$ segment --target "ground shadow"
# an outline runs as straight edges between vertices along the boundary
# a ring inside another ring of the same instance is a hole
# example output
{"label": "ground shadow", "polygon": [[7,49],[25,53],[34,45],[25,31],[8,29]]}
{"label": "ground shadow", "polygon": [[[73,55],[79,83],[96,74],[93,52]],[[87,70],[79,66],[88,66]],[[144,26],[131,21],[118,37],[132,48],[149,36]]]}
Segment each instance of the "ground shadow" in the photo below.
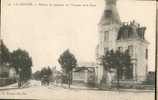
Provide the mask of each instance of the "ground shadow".
{"label": "ground shadow", "polygon": [[88,90],[91,91],[91,90],[94,91],[105,91],[118,92],[124,92],[137,93],[142,93],[149,92],[153,93],[156,91],[154,90],[150,90],[136,89],[128,89],[116,88],[112,88],[102,89],[96,88],[84,87],[86,88],[78,87],[72,87],[68,88],[67,86],[59,86],[53,85],[54,87],[49,87],[49,89],[53,89],[55,87],[59,87],[65,89],[75,91],[87,90],[88,92]]}

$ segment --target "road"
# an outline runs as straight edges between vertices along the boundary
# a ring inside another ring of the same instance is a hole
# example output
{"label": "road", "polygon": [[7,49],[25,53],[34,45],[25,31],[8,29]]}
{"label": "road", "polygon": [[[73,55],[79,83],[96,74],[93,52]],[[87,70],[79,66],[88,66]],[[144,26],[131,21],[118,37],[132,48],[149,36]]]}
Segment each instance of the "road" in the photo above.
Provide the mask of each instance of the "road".
{"label": "road", "polygon": [[48,86],[40,86],[40,82],[38,81],[31,81],[29,87],[20,89],[16,88],[16,87],[16,85],[11,87],[15,87],[15,88],[11,89],[1,89],[0,92],[0,98],[9,98],[16,99],[18,98],[23,99],[25,98],[30,99],[53,100],[154,100],[154,92],[150,92],[134,91],[105,91],[93,89],[89,89],[78,87],[79,88],[74,87],[70,88],[71,89],[52,85]]}

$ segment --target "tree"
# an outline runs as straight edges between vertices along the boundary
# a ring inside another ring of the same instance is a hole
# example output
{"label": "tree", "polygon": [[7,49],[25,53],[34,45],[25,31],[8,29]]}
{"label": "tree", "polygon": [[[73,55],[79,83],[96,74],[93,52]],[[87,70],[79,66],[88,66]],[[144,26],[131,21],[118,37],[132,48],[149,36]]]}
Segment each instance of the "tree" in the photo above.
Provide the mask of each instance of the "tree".
{"label": "tree", "polygon": [[41,71],[35,71],[37,72],[33,73],[33,78],[36,80],[40,80],[41,78]]}
{"label": "tree", "polygon": [[41,84],[43,85],[47,85],[45,84],[49,85],[49,83],[51,79],[49,79],[53,77],[51,77],[52,75],[52,70],[49,68],[51,67],[45,68],[46,67],[42,68],[41,72],[40,73],[40,77],[41,75],[40,80],[41,78]]}
{"label": "tree", "polygon": [[[104,68],[106,71],[110,71],[111,67],[112,68],[116,69],[117,77],[117,85],[119,88],[119,78],[120,80],[123,76],[127,77],[125,78],[128,79],[132,77],[132,76],[131,72],[132,74],[131,63],[131,58],[128,52],[128,50],[127,50],[123,53],[118,50],[115,52],[112,50],[110,51],[109,51],[103,56],[102,61]],[[126,75],[123,75],[124,74]]]}
{"label": "tree", "polygon": [[29,55],[27,51],[19,49],[18,49],[14,51],[13,51],[11,55],[11,66],[12,66],[17,70],[15,71],[19,74],[20,80],[25,81],[26,81],[31,78],[32,71],[31,66],[32,68],[32,59]]}
{"label": "tree", "polygon": [[71,51],[67,50],[63,52],[60,56],[58,60],[59,63],[66,74],[68,79],[68,85],[70,89],[70,85],[72,82],[72,69],[76,67],[77,63],[77,61],[74,55],[71,53],[69,52]]}
{"label": "tree", "polygon": [[5,45],[2,40],[0,40],[1,44],[0,42],[0,64],[10,64],[10,60],[11,58],[10,54],[11,54],[9,50]]}
{"label": "tree", "polygon": [[50,67],[48,67],[47,70],[48,75],[51,76],[52,75],[52,71]]}
{"label": "tree", "polygon": [[41,69],[41,74],[40,72],[41,75],[39,76],[43,77],[45,75],[49,77],[51,74],[52,76],[52,69],[51,71],[50,67],[46,68],[45,67]]}

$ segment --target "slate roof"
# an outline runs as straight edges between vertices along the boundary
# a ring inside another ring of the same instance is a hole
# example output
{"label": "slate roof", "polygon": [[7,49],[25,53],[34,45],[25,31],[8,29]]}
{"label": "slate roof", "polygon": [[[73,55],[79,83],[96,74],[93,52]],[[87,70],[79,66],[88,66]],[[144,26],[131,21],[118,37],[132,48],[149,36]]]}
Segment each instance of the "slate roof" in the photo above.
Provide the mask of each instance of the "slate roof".
{"label": "slate roof", "polygon": [[129,23],[131,24],[127,24],[123,23],[120,28],[118,32],[118,35],[117,40],[124,39],[130,39],[135,38],[145,40],[145,36],[144,38],[146,27],[140,27],[140,25],[136,23],[135,22],[135,21],[131,22]]}

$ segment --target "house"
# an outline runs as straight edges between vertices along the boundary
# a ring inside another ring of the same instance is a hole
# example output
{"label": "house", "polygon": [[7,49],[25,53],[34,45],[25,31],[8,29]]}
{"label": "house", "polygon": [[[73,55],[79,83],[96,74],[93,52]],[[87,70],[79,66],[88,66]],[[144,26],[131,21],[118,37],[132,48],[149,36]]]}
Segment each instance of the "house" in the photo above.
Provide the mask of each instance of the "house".
{"label": "house", "polygon": [[72,81],[75,83],[95,83],[96,79],[96,71],[95,73],[96,66],[95,68],[94,64],[90,63],[92,64],[88,63],[83,63],[85,64],[82,63],[80,64],[75,68],[73,70],[72,77]]}
{"label": "house", "polygon": [[[114,81],[116,80],[116,70],[114,70],[110,72],[104,69],[101,59],[105,54],[106,52],[110,50],[115,50],[113,51],[119,50],[122,52],[128,50],[130,55],[132,64],[129,68],[130,68],[130,71],[128,69],[128,74],[130,73],[130,78],[126,78],[126,73],[123,73],[121,80],[123,80],[125,81],[130,79],[130,81],[134,81],[139,83],[143,82],[146,78],[147,77],[148,61],[148,48],[149,42],[144,38],[146,27],[142,26],[140,26],[140,24],[134,21],[132,21],[128,23],[121,22],[118,11],[117,12],[116,1],[118,0],[105,0],[106,2],[105,10],[104,11],[100,21],[98,25],[99,41],[99,42],[96,48],[96,57],[98,70],[98,78],[97,83],[100,84],[102,80],[106,80],[109,84],[110,82],[107,81],[115,80]],[[110,76],[111,76],[111,78],[107,77]]]}
{"label": "house", "polygon": [[6,65],[2,65],[1,63],[0,68],[0,86],[6,85],[16,81],[16,73],[15,68],[10,67]]}
{"label": "house", "polygon": [[0,68],[0,77],[3,78],[9,77],[9,66],[1,65]]}

